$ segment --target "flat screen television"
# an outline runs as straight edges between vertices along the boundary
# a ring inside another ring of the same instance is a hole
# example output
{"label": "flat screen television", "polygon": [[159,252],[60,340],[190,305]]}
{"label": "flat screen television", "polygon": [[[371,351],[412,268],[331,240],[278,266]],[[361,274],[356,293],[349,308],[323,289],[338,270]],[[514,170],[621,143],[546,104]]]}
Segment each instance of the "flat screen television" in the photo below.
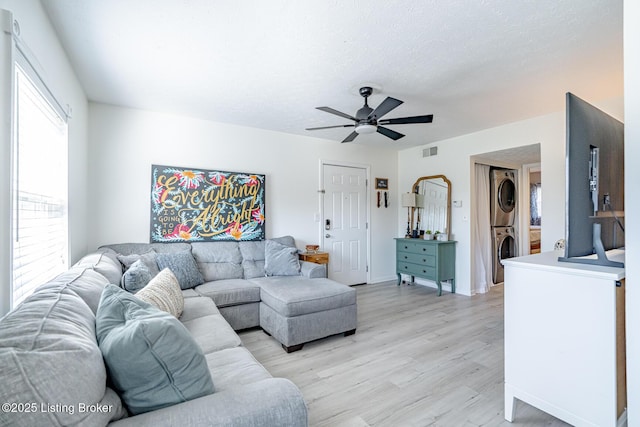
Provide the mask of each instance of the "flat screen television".
{"label": "flat screen television", "polygon": [[[559,261],[622,267],[624,263],[608,260],[605,251],[624,246],[624,124],[571,93],[566,93],[566,204],[565,257],[559,257]],[[597,257],[582,258],[596,253]]]}

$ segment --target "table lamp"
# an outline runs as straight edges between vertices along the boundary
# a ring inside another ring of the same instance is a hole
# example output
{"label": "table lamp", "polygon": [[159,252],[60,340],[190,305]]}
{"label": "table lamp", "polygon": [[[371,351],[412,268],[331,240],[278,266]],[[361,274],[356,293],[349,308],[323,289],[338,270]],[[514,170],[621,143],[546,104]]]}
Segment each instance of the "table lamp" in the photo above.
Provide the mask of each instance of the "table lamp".
{"label": "table lamp", "polygon": [[410,193],[403,193],[402,196],[401,203],[402,207],[407,207],[408,214],[407,217],[407,229],[405,237],[409,238],[411,237],[410,210],[416,206],[416,193],[408,192]]}

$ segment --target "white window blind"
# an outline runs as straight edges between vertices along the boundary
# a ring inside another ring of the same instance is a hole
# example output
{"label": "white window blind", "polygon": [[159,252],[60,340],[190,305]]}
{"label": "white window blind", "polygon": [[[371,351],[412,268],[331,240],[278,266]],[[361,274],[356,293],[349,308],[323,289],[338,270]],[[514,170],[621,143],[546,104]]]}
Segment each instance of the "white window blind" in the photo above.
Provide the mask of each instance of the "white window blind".
{"label": "white window blind", "polygon": [[60,114],[57,102],[52,102],[50,92],[41,90],[43,84],[34,72],[16,62],[14,80],[14,153],[12,194],[13,212],[12,277],[13,308],[33,292],[35,288],[68,268],[68,223],[67,219],[68,197],[68,144],[66,116]]}

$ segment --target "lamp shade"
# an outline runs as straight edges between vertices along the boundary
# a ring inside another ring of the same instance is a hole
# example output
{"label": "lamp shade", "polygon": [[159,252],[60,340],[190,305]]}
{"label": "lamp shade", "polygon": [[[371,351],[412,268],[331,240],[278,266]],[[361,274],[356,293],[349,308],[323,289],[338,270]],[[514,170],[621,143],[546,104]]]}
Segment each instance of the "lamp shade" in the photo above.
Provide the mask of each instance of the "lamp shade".
{"label": "lamp shade", "polygon": [[377,131],[377,126],[369,124],[360,124],[362,125],[357,125],[355,128],[355,132],[359,134],[369,134],[373,133]]}
{"label": "lamp shade", "polygon": [[402,196],[401,202],[403,207],[415,207],[416,205],[416,193],[408,192],[410,193],[403,193]]}
{"label": "lamp shade", "polygon": [[425,199],[423,194],[417,194],[417,193],[415,194],[416,198],[416,207],[420,208],[424,208],[424,205]]}

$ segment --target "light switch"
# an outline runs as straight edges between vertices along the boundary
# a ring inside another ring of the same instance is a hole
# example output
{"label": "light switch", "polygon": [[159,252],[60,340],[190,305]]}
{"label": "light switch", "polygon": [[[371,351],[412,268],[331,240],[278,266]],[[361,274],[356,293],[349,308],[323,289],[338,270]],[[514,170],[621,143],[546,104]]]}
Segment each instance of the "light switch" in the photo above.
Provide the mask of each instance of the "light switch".
{"label": "light switch", "polygon": [[462,201],[460,200],[454,200],[453,203],[453,207],[459,208],[462,207]]}

